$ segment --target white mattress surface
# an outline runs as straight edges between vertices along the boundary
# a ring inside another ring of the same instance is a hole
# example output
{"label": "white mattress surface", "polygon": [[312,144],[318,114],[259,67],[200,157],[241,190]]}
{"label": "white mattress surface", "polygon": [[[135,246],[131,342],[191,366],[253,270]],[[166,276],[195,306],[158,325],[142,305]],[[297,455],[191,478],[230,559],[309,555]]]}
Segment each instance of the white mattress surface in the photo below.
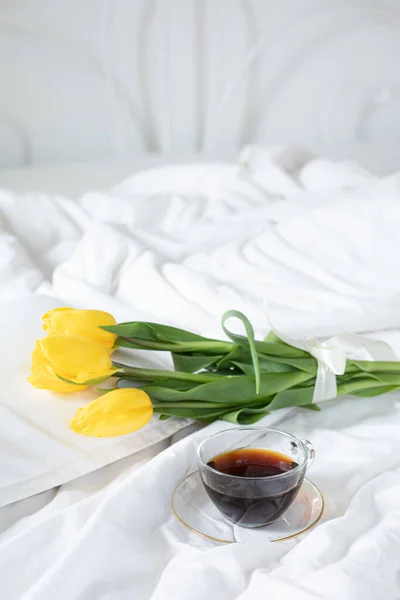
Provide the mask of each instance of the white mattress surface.
{"label": "white mattress surface", "polygon": [[[268,332],[263,300],[276,327],[296,337],[358,331],[390,342],[398,355],[400,350],[400,235],[400,194],[398,174],[379,176],[354,163],[330,161],[288,148],[246,148],[237,163],[192,164],[152,169],[132,176],[108,190],[87,192],[74,199],[62,194],[0,192],[0,293],[2,326],[8,341],[2,346],[3,382],[0,407],[4,415],[0,438],[3,506],[0,510],[0,572],[6,600],[191,599],[217,598],[255,600],[268,597],[283,599],[399,600],[400,594],[400,392],[363,400],[347,397],[324,403],[321,413],[292,409],[273,413],[261,422],[312,440],[317,456],[309,474],[322,490],[327,504],[323,521],[305,537],[280,544],[265,543],[261,538],[248,544],[215,545],[188,532],[172,516],[169,498],[177,482],[195,468],[195,447],[208,433],[228,426],[219,422],[185,437],[186,430],[173,435],[184,423],[172,421],[172,429],[157,436],[157,422],[141,432],[143,444],[126,435],[124,458],[115,462],[116,455],[109,451],[103,467],[89,458],[84,476],[77,472],[60,480],[61,462],[48,463],[46,484],[37,471],[49,453],[48,440],[36,442],[31,467],[20,472],[19,500],[12,503],[12,476],[32,447],[34,432],[58,424],[53,431],[55,449],[67,428],[70,408],[45,392],[19,388],[28,368],[30,347],[40,328],[38,318],[43,305],[67,305],[108,310],[118,318],[156,320],[207,334],[219,334],[221,313],[230,308],[241,310],[252,320],[259,336]],[[32,416],[46,403],[47,421]],[[72,464],[76,464],[69,442],[63,449]],[[31,331],[17,315],[19,310],[28,315]],[[98,440],[93,440],[92,459],[98,455]],[[7,358],[17,353],[19,362]]]}

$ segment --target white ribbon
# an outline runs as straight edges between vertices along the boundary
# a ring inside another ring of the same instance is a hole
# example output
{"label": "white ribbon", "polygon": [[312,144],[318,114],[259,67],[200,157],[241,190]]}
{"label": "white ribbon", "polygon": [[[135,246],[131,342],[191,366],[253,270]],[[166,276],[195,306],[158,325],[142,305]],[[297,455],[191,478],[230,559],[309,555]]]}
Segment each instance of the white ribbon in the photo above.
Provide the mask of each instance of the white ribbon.
{"label": "white ribbon", "polygon": [[266,309],[267,320],[273,332],[287,344],[310,353],[317,360],[318,366],[316,380],[313,395],[313,402],[317,403],[335,398],[337,393],[336,375],[341,375],[345,373],[347,359],[370,361],[395,361],[399,360],[390,345],[381,341],[372,340],[356,334],[347,334],[333,337],[323,342],[313,337],[308,337],[303,340],[294,339],[273,328]]}

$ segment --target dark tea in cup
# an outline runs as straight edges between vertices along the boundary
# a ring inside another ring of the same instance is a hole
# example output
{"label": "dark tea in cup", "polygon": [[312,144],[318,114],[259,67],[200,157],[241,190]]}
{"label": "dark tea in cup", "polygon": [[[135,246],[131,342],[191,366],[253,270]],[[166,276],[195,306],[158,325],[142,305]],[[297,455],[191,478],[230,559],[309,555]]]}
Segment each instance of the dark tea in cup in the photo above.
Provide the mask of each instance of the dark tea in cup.
{"label": "dark tea in cup", "polygon": [[216,490],[205,483],[206,491],[216,506],[230,521],[244,525],[268,524],[279,518],[288,508],[299,491],[301,482],[297,483],[289,489],[277,489],[276,485],[265,491],[260,489],[260,496],[256,493],[248,480],[250,478],[267,478],[282,474],[298,466],[291,458],[279,452],[266,449],[252,448],[242,448],[218,455],[208,462],[208,466],[221,473],[242,478],[228,485],[224,491]]}
{"label": "dark tea in cup", "polygon": [[314,450],[311,443],[306,440],[301,440],[284,431],[258,427],[236,427],[213,434],[203,441],[198,448],[197,453],[200,476],[209,498],[224,517],[233,523],[245,527],[259,527],[270,524],[280,518],[293,502],[302,485],[307,467],[311,464],[314,457]]}

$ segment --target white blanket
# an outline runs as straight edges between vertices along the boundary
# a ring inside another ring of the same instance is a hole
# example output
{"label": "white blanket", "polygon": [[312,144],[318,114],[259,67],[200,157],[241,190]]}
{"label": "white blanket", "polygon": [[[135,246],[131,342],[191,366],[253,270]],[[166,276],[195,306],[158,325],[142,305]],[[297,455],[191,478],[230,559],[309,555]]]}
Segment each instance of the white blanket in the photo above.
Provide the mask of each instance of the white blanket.
{"label": "white blanket", "polygon": [[[242,154],[239,166],[222,165],[167,168],[134,176],[108,193],[87,193],[76,203],[60,198],[0,194],[0,209],[3,222],[0,238],[0,298],[11,302],[29,293],[48,294],[61,304],[108,309],[119,319],[151,319],[218,335],[220,315],[230,307],[245,311],[261,336],[267,331],[263,302],[264,297],[275,326],[295,336],[333,334],[345,331],[371,332],[400,350],[400,235],[400,195],[397,175],[379,180],[356,165],[330,163],[292,150],[249,148]],[[195,468],[195,447],[204,436],[228,425],[216,422],[155,455],[166,446],[166,441],[62,486],[0,509],[0,570],[5,598],[30,600],[167,599],[176,600],[286,598],[290,599],[397,600],[400,596],[400,393],[367,399],[344,398],[326,403],[320,413],[293,409],[272,414],[262,421],[312,440],[318,454],[310,474],[325,494],[326,510],[323,522],[303,539],[280,544],[262,542],[216,546],[188,532],[172,516],[169,497],[178,480]]]}

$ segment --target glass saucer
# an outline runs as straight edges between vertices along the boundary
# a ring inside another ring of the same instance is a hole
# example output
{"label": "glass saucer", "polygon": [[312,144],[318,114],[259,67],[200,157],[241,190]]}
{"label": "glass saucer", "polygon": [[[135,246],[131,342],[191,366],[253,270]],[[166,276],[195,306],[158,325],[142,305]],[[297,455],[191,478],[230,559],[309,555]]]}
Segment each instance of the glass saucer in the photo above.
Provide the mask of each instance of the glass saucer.
{"label": "glass saucer", "polygon": [[280,542],[288,540],[305,533],[318,523],[322,516],[324,508],[324,500],[321,492],[315,484],[306,478],[295,500],[285,513],[276,521],[268,526],[257,528],[246,528],[235,525],[226,520],[216,508],[209,498],[202,483],[199,471],[195,471],[187,476],[178,483],[172,495],[171,502],[172,511],[179,522],[191,531],[214,542],[227,543],[259,541]]}

